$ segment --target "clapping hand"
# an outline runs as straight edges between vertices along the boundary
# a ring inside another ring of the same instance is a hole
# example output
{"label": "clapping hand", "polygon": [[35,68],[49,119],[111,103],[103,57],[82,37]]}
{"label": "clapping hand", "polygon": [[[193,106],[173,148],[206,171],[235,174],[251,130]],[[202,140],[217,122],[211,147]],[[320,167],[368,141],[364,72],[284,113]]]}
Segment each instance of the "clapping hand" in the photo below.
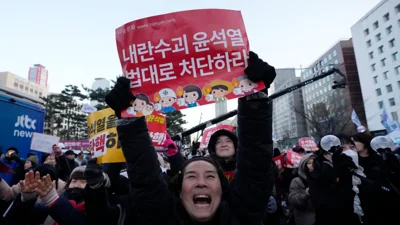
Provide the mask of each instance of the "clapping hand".
{"label": "clapping hand", "polygon": [[53,187],[53,183],[49,174],[42,178],[42,180],[39,180],[36,191],[37,195],[41,197],[45,196],[45,195],[51,191],[54,186]]}
{"label": "clapping hand", "polygon": [[29,171],[29,172],[25,174],[25,178],[24,180],[20,182],[21,192],[26,193],[30,193],[35,192],[38,186],[40,179],[40,175],[37,171],[35,175],[33,171]]}

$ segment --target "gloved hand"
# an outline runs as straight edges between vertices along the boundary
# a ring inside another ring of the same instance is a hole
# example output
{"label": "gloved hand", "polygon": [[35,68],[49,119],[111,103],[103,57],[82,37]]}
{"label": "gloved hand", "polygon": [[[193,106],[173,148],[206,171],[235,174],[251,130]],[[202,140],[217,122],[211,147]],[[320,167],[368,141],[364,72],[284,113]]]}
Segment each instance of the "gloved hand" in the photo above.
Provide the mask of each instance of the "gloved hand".
{"label": "gloved hand", "polygon": [[110,182],[107,174],[104,173],[101,165],[97,164],[97,158],[95,157],[90,160],[89,160],[84,172],[84,179],[85,177],[87,183],[90,187],[94,189],[98,188],[102,186],[103,186],[104,183],[106,187],[110,187]]}
{"label": "gloved hand", "polygon": [[121,116],[121,111],[131,106],[132,106],[132,102],[135,100],[135,96],[131,93],[130,88],[130,80],[124,77],[119,77],[115,85],[111,91],[105,96],[105,100],[108,105],[115,111],[115,114],[120,120]]}
{"label": "gloved hand", "polygon": [[342,154],[334,160],[333,161],[333,165],[339,175],[347,174],[351,172],[351,170],[356,169],[357,169],[357,167],[350,156],[347,156],[346,154]]}
{"label": "gloved hand", "polygon": [[198,150],[200,146],[200,142],[194,142],[192,143],[191,152],[192,156],[193,156],[197,155]]}
{"label": "gloved hand", "polygon": [[274,67],[270,66],[270,65],[259,58],[257,54],[251,51],[249,53],[249,65],[244,71],[244,72],[251,81],[256,82],[263,81],[267,89],[269,88],[271,83],[273,82],[276,76],[276,72]]}
{"label": "gloved hand", "polygon": [[167,133],[167,137],[163,147],[166,149],[167,149],[167,156],[169,157],[175,155],[178,151],[178,149],[175,142],[171,139],[169,135]]}
{"label": "gloved hand", "polygon": [[10,159],[14,160],[18,162],[21,161],[21,157],[16,153],[15,152],[10,155]]}
{"label": "gloved hand", "polygon": [[277,203],[274,197],[272,196],[270,196],[268,203],[267,209],[267,213],[270,214],[272,214],[276,212],[277,210]]}

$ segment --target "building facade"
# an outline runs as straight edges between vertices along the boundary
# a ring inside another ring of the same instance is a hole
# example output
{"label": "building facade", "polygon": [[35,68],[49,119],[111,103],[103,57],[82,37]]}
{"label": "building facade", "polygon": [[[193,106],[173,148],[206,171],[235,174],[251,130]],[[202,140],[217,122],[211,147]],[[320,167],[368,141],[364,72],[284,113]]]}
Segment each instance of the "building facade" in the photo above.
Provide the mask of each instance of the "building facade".
{"label": "building facade", "polygon": [[400,0],[384,0],[379,3],[355,24],[351,29],[358,69],[360,77],[360,82],[366,115],[369,131],[378,132],[385,129],[381,123],[381,115],[384,108],[391,119],[399,121],[400,111]]}
{"label": "building facade", "polygon": [[48,70],[43,65],[39,64],[34,64],[34,66],[29,68],[28,76],[28,80],[39,85],[46,86],[47,88],[48,84]]}
{"label": "building facade", "polygon": [[[354,109],[363,125],[366,126],[365,118],[364,105],[362,97],[352,40],[350,39],[340,41],[333,46],[314,62],[301,74],[301,80],[303,81],[319,75],[327,71],[333,67],[338,68],[345,76],[345,78],[336,73],[319,80],[306,86],[302,89],[304,101],[304,109],[309,135],[318,138],[330,133],[339,133],[343,132],[350,133],[355,132],[356,128],[351,119],[351,114]],[[347,84],[345,88],[332,89],[333,82],[343,80],[344,78]]]}
{"label": "building facade", "polygon": [[[294,143],[284,144],[285,146],[295,144],[298,138],[307,136],[307,133],[305,119],[301,114],[304,114],[303,98],[301,90],[299,89],[284,95],[280,97],[273,100],[273,129],[274,135],[277,140],[287,140],[291,139],[295,140]],[[295,69],[288,68],[290,69],[277,69],[276,71],[277,75],[274,81],[273,86],[273,90],[277,92],[294,85],[300,83],[300,78],[296,76]]]}
{"label": "building facade", "polygon": [[0,72],[0,85],[2,85],[8,88],[13,89],[21,93],[39,98],[42,97],[46,97],[48,94],[48,87],[40,85],[25,79],[17,75],[10,72]]}

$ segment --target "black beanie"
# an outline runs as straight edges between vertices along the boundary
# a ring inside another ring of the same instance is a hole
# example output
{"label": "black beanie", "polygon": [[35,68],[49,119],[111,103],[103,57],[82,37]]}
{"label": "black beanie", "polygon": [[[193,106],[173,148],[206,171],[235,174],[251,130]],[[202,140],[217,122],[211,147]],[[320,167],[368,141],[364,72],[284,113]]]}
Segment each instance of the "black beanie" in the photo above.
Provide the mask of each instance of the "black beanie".
{"label": "black beanie", "polygon": [[47,164],[40,164],[35,170],[35,172],[39,172],[41,177],[45,176],[49,174],[51,178],[52,181],[56,181],[57,184],[58,179],[58,175],[57,170],[54,166]]}
{"label": "black beanie", "polygon": [[210,139],[207,147],[210,154],[215,153],[216,153],[215,146],[217,141],[220,136],[227,136],[234,144],[235,150],[235,154],[236,154],[238,139],[236,135],[232,132],[228,130],[224,129],[222,129],[213,133]]}
{"label": "black beanie", "polygon": [[19,152],[17,148],[15,147],[9,147],[6,152],[7,154],[7,152],[13,150],[11,151],[15,151],[16,154],[19,154]]}

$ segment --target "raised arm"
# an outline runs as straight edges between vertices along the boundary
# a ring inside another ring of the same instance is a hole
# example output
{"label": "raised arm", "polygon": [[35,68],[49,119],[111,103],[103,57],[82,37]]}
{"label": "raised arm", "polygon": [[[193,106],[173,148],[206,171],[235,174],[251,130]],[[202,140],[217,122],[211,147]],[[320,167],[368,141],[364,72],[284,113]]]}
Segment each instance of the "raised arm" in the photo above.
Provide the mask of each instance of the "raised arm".
{"label": "raised arm", "polygon": [[[167,217],[167,210],[172,202],[172,197],[163,178],[153,143],[149,135],[147,125],[144,117],[140,118],[119,119],[117,129],[122,148],[127,164],[127,171],[130,185],[132,189],[132,197],[141,218],[145,224],[155,224]],[[129,79],[122,77],[118,79],[116,84],[110,93],[106,97],[106,102],[115,112],[117,117],[121,118],[121,110],[127,108],[134,98],[129,89]],[[157,212],[157,216],[153,216],[155,212]]]}
{"label": "raised arm", "polygon": [[[259,92],[251,96],[247,96],[239,99],[238,104],[238,113],[237,117],[238,125],[238,139],[237,168],[233,179],[230,185],[231,197],[230,204],[235,213],[240,219],[247,224],[260,224],[264,216],[266,203],[267,203],[272,191],[274,182],[274,175],[272,167],[272,153],[273,149],[272,132],[272,102],[269,102],[266,92]],[[257,55],[251,54],[249,70],[245,71],[249,78],[254,80],[255,82],[263,80],[268,89],[276,75],[275,69],[259,59]]]}

